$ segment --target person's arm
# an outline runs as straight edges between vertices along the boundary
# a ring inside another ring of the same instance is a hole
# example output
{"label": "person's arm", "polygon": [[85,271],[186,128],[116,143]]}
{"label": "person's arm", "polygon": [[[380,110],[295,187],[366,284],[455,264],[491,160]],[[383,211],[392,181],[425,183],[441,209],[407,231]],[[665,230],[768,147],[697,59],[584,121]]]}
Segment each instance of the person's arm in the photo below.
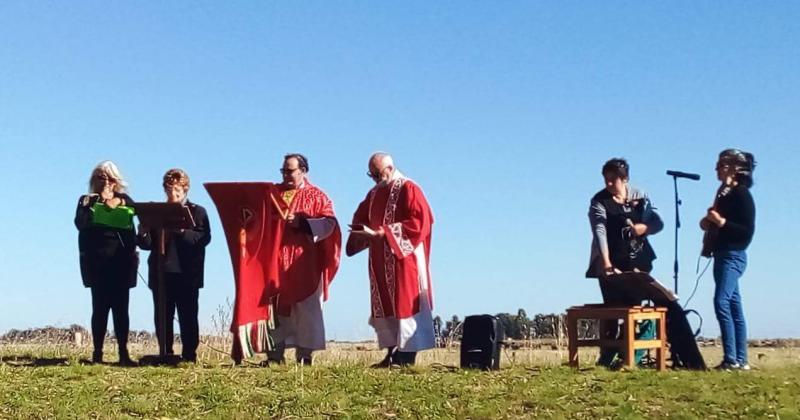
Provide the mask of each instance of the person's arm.
{"label": "person's arm", "polygon": [[601,258],[604,271],[612,270],[613,266],[610,259],[607,235],[607,210],[600,200],[592,200],[589,210],[588,215],[594,239],[594,243]]}
{"label": "person's arm", "polygon": [[99,194],[89,194],[81,196],[77,205],[75,218],[74,219],[74,224],[78,230],[83,230],[91,226],[92,222],[92,207],[99,199]]}
{"label": "person's arm", "polygon": [[137,241],[137,246],[143,250],[152,250],[153,236],[150,228],[146,226],[140,224],[139,227],[136,239]]}
{"label": "person's arm", "polygon": [[123,193],[118,195],[121,200],[122,200],[120,204],[121,205],[135,209],[136,205],[135,201],[127,194]]}
{"label": "person's arm", "polygon": [[351,230],[347,240],[345,252],[348,257],[355,255],[360,252],[369,247],[369,239],[355,232],[358,227],[367,225],[369,221],[369,210],[370,194],[368,194],[366,198],[360,203],[354,214],[351,225]]}
{"label": "person's arm", "polygon": [[727,237],[734,241],[746,241],[752,234],[755,228],[755,205],[751,194],[745,189],[740,192],[736,192],[735,198],[736,202],[735,208],[737,214],[730,217],[723,218],[723,223],[720,227],[720,231],[725,233]]}
{"label": "person's arm", "polygon": [[652,203],[646,195],[643,200],[643,223],[647,227],[644,234],[649,235],[656,234],[662,230],[664,226],[663,222],[660,216],[656,211],[656,208],[652,204]]}
{"label": "person's arm", "polygon": [[196,205],[193,216],[195,219],[195,227],[191,229],[187,229],[177,235],[178,238],[184,243],[191,246],[205,247],[210,243],[211,237],[209,221],[206,210],[202,206]]}

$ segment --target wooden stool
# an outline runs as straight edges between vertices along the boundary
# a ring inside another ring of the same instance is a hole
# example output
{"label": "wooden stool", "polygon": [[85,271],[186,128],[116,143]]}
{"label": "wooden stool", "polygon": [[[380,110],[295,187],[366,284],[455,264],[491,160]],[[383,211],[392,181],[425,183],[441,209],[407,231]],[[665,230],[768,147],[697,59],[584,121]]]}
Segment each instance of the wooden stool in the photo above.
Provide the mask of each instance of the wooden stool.
{"label": "wooden stool", "polygon": [[[579,364],[578,357],[578,347],[593,346],[619,348],[623,356],[624,366],[633,367],[635,350],[642,349],[656,349],[656,358],[658,370],[663,372],[666,368],[666,346],[667,342],[666,323],[666,316],[667,308],[661,307],[645,307],[641,306],[623,307],[606,306],[601,304],[590,304],[581,306],[574,306],[567,309],[567,321],[569,357],[569,366],[577,368]],[[623,333],[621,340],[611,339],[579,340],[577,327],[579,319],[616,320],[623,320]],[[636,320],[658,320],[656,339],[646,340],[635,340],[635,324]]]}

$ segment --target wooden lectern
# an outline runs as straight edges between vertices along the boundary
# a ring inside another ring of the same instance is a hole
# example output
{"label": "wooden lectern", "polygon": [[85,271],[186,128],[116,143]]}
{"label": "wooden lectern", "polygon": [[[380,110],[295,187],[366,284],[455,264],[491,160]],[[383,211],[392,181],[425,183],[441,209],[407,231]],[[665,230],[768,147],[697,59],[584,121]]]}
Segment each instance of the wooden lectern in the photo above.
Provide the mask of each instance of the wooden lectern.
{"label": "wooden lectern", "polygon": [[146,356],[140,359],[140,364],[155,365],[174,365],[181,361],[180,356],[166,354],[166,322],[173,322],[173,318],[167,319],[167,309],[164,264],[166,253],[166,235],[168,230],[191,229],[196,226],[189,208],[179,203],[146,202],[136,204],[136,212],[141,225],[146,226],[153,231],[158,231],[158,244],[154,243],[151,252],[158,252],[157,284],[153,285],[156,289],[158,297],[157,308],[162,325],[159,332],[157,331],[159,343],[159,356]]}

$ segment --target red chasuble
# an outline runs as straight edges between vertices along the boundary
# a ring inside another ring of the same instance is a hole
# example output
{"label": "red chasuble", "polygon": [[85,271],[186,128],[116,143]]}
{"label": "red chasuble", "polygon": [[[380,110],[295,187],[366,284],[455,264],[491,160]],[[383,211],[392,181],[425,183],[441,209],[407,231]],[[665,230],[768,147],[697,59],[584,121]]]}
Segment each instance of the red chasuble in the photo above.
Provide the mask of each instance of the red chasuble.
{"label": "red chasuble", "polygon": [[272,317],[269,306],[271,298],[278,294],[279,286],[279,257],[281,232],[283,228],[272,198],[276,193],[276,186],[271,183],[205,183],[205,187],[217,207],[226,237],[231,257],[236,288],[231,330],[234,335],[232,354],[234,360],[239,361],[244,357],[249,357],[256,353],[270,350],[269,330]]}
{"label": "red chasuble", "polygon": [[[340,260],[341,232],[337,222],[333,232],[326,238],[318,242],[304,230],[287,227],[283,228],[280,250],[280,289],[276,312],[282,316],[290,316],[291,306],[306,299],[316,292],[321,282],[324,300],[328,299],[328,289],[338,269]],[[278,186],[277,201],[284,214],[294,213],[296,217],[311,219],[327,217],[335,218],[333,203],[322,190],[306,181],[303,187],[291,190],[285,190]]]}
{"label": "red chasuble", "polygon": [[372,324],[376,329],[381,347],[397,346],[400,351],[415,351],[433,347],[433,335],[431,313],[433,304],[429,264],[433,215],[421,188],[414,182],[398,174],[393,180],[373,188],[354,214],[353,223],[366,225],[373,229],[383,228],[385,237],[369,242],[369,271],[371,290]]}

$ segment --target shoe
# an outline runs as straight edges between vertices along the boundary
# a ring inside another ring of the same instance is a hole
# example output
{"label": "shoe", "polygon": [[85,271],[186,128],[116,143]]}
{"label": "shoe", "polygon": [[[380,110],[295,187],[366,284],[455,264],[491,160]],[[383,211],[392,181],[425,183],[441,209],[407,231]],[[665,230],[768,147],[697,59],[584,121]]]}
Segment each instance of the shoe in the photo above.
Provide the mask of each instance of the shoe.
{"label": "shoe", "polygon": [[130,358],[128,353],[127,352],[124,352],[120,353],[119,358],[118,365],[124,367],[130,367],[137,366],[138,364]]}
{"label": "shoe", "polygon": [[371,365],[370,368],[376,369],[383,368],[388,368],[392,365],[392,361],[391,356],[387,355],[383,360],[377,363]]}
{"label": "shoe", "polygon": [[185,355],[182,355],[181,358],[183,361],[191,363],[197,363],[197,358],[196,354],[188,355],[189,354]]}
{"label": "shoe", "polygon": [[306,366],[311,366],[312,364],[312,359],[308,357],[305,357],[298,360],[298,364]]}
{"label": "shoe", "polygon": [[739,370],[745,371],[749,371],[753,369],[752,368],[748,363],[742,363],[744,364],[739,364],[738,369]]}
{"label": "shoe", "polygon": [[396,351],[392,358],[391,365],[393,366],[404,367],[411,366],[415,365],[416,352],[406,352]]}
{"label": "shoe", "polygon": [[724,361],[714,368],[715,370],[726,371],[736,370],[741,369],[741,367],[738,363],[734,362]]}
{"label": "shoe", "polygon": [[393,359],[394,347],[389,347],[386,355],[383,360],[370,366],[370,368],[376,369],[377,368],[388,368],[393,365]]}
{"label": "shoe", "polygon": [[94,352],[91,359],[91,363],[96,364],[102,364],[103,362],[102,357],[103,359],[103,353],[101,352]]}

